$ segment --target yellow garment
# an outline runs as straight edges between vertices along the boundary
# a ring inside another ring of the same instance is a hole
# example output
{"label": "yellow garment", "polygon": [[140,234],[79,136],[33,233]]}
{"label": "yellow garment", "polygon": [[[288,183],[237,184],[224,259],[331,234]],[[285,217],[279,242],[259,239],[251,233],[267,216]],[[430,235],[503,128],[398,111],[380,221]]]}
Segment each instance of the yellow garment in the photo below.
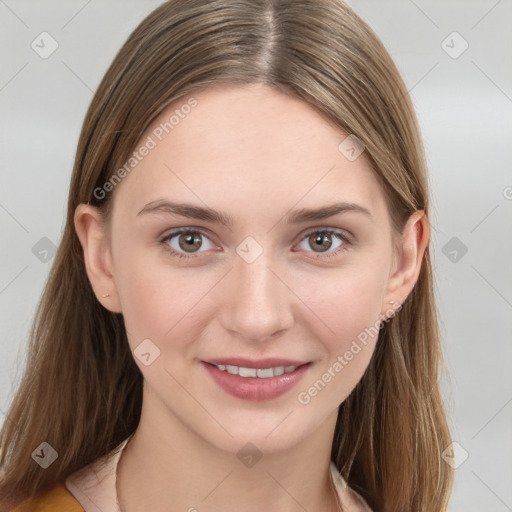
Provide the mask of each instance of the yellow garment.
{"label": "yellow garment", "polygon": [[[57,484],[48,490],[22,502],[12,509],[6,509],[10,512],[85,512],[79,503],[66,488],[63,484]],[[4,510],[3,506],[0,510]]]}

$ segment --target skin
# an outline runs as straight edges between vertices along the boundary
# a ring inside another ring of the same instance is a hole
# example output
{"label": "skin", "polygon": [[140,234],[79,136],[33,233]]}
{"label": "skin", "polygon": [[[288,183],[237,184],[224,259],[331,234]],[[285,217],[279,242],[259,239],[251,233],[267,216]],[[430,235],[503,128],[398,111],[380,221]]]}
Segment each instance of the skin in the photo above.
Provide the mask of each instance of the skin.
{"label": "skin", "polygon": [[[110,311],[123,313],[131,351],[149,337],[161,353],[148,367],[134,357],[144,377],[143,407],[140,424],[119,462],[117,489],[123,511],[154,510],[205,511],[238,510],[242,512],[273,511],[335,510],[328,467],[338,408],[364,374],[377,341],[376,336],[307,404],[300,404],[296,396],[316,382],[351,345],[361,331],[390,315],[390,302],[402,304],[416,283],[430,234],[427,218],[421,210],[410,216],[397,248],[392,243],[391,221],[382,190],[364,154],[350,162],[337,148],[346,135],[305,103],[267,86],[222,86],[193,93],[198,105],[116,186],[110,230],[103,228],[98,210],[82,203],[75,211],[75,227],[83,248],[87,273],[98,300]],[[255,403],[228,395],[214,383],[199,361],[222,356],[268,357],[273,356],[314,362],[298,385],[280,397]],[[234,226],[162,213],[137,215],[146,204],[157,199],[184,201],[222,211],[234,217]],[[358,212],[345,212],[320,221],[288,224],[284,218],[290,210],[319,207],[341,200],[358,204],[370,210],[371,217]],[[191,259],[178,258],[165,251],[164,244],[188,255],[179,245],[180,234],[165,244],[159,241],[171,230],[183,227],[197,228],[206,233]],[[308,235],[313,228],[328,228],[353,235],[343,251],[333,256],[341,242],[336,236],[328,237],[325,252]],[[249,235],[263,248],[263,253],[250,264],[237,254],[236,248]],[[257,447],[263,457],[251,468],[245,467],[235,455],[248,441]],[[171,104],[140,140],[185,103],[188,96]],[[347,499],[348,510],[359,510],[354,502]]]}

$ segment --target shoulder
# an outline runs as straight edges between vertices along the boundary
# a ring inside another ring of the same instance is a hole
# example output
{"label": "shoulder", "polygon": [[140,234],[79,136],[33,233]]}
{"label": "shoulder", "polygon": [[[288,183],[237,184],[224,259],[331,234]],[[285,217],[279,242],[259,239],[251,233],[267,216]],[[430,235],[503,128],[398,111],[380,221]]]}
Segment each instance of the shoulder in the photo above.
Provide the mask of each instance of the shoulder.
{"label": "shoulder", "polygon": [[49,489],[19,503],[15,506],[5,508],[4,504],[0,502],[0,512],[84,512],[83,508],[62,483],[58,483]]}

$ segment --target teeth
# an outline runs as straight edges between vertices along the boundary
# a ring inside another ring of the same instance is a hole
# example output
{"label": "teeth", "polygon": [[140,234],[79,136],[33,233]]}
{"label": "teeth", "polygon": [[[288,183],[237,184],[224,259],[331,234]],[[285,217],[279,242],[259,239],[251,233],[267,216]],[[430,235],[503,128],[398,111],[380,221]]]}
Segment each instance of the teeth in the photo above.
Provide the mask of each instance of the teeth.
{"label": "teeth", "polygon": [[253,368],[248,368],[240,367],[239,366],[238,371],[239,376],[246,377],[257,377],[257,374],[258,370]]}
{"label": "teeth", "polygon": [[233,374],[238,374],[239,369],[238,368],[237,366],[227,365],[226,368],[228,373]]}
{"label": "teeth", "polygon": [[257,369],[256,372],[256,376],[260,378],[266,378],[273,377],[274,375],[274,370],[273,368],[270,368],[266,369]]}
{"label": "teeth", "polygon": [[226,371],[231,374],[236,375],[243,377],[272,378],[272,377],[281,375],[285,373],[290,373],[294,371],[298,366],[282,366],[271,368],[261,369],[241,367],[236,366],[232,365],[224,365],[220,364],[215,366],[222,371]]}

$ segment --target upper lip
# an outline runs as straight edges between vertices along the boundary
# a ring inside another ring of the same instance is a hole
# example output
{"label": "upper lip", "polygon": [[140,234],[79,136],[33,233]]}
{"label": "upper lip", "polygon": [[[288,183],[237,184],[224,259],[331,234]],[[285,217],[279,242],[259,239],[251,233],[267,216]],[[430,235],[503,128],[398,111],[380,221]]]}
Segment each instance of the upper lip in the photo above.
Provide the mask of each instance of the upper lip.
{"label": "upper lip", "polygon": [[239,367],[262,369],[272,368],[282,366],[301,366],[310,362],[311,361],[302,361],[278,358],[250,359],[239,357],[229,357],[227,358],[216,358],[204,360],[204,362],[217,365],[231,365]]}

